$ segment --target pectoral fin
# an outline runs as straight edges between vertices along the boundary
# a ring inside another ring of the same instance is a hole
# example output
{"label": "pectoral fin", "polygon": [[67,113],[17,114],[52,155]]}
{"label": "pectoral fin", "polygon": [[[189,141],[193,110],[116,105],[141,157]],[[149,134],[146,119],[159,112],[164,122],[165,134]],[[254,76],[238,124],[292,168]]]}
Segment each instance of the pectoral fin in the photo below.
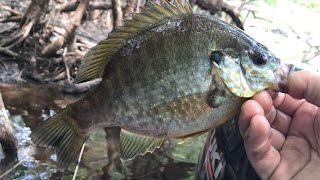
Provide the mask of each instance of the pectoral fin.
{"label": "pectoral fin", "polygon": [[148,152],[152,152],[157,148],[159,148],[164,140],[164,138],[156,138],[137,134],[129,132],[123,129],[121,129],[120,138],[120,159],[123,161],[131,160],[132,159],[139,155],[143,155]]}

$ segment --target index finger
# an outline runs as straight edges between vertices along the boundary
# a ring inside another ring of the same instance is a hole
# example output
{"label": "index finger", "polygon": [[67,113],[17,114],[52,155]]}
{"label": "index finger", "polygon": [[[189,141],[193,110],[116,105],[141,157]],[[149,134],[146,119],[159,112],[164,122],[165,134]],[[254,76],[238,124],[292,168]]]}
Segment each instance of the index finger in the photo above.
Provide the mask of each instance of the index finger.
{"label": "index finger", "polygon": [[273,102],[273,106],[277,109],[290,116],[292,116],[297,110],[305,101],[304,99],[300,100],[295,99],[289,95],[284,93],[277,93],[273,95],[272,94]]}
{"label": "index finger", "polygon": [[308,102],[320,107],[320,73],[305,71],[299,71],[294,73],[289,77],[288,84],[289,93],[292,97],[300,99],[306,99]]}

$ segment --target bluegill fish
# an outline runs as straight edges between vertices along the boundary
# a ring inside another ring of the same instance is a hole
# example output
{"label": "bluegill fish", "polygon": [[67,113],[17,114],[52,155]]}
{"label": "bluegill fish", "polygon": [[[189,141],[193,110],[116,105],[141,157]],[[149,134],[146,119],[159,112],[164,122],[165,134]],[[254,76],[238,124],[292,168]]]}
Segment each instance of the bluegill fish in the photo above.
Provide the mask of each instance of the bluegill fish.
{"label": "bluegill fish", "polygon": [[184,6],[176,0],[174,5],[166,1],[161,2],[162,6],[151,2],[144,6],[140,14],[133,14],[133,20],[126,21],[124,27],[119,27],[85,55],[75,80],[75,84],[102,77],[102,82],[82,99],[75,103],[70,105],[43,123],[31,135],[33,142],[40,146],[56,148],[58,163],[60,167],[65,167],[75,160],[84,142],[92,132],[98,128],[121,126],[120,143],[120,159],[129,160],[140,154],[153,151],[167,138],[182,139],[201,134],[214,127],[221,125],[237,113],[245,100],[261,90],[268,89],[279,91],[285,89],[287,77],[290,73],[291,69],[289,65],[285,65],[264,46],[254,40],[239,29],[210,16],[193,14],[189,3]]}

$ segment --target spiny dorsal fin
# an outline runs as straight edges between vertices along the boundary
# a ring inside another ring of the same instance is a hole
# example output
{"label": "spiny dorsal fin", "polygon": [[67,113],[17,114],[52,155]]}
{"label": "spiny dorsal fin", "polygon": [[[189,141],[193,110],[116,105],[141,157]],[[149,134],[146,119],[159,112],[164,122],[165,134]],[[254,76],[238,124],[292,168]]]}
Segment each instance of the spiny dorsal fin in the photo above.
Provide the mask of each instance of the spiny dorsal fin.
{"label": "spiny dorsal fin", "polygon": [[96,46],[89,50],[89,51],[84,57],[81,64],[75,79],[75,83],[80,83],[85,81],[89,81],[101,77],[104,71],[105,66],[112,55],[122,46],[126,39],[140,32],[146,31],[152,28],[161,20],[185,14],[192,14],[192,9],[189,3],[186,3],[185,7],[177,0],[174,1],[175,6],[166,0],[162,0],[162,6],[152,2],[147,3],[144,7],[141,7],[142,11],[139,15],[138,13],[132,15],[132,20],[125,21],[125,25],[122,27],[117,27],[113,32],[109,34],[108,39],[102,41]]}
{"label": "spiny dorsal fin", "polygon": [[143,155],[148,152],[153,152],[156,148],[160,147],[162,143],[165,140],[162,138],[156,138],[137,134],[129,132],[123,129],[121,129],[120,138],[120,159],[123,161],[131,160],[132,159],[139,155]]}

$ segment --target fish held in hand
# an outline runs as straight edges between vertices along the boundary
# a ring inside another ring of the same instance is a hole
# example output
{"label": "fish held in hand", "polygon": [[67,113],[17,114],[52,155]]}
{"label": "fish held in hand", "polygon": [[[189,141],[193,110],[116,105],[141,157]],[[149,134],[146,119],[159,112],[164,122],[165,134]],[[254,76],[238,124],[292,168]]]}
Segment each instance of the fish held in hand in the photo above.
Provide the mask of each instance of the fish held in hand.
{"label": "fish held in hand", "polygon": [[193,14],[189,4],[182,5],[176,0],[174,5],[166,1],[162,1],[162,6],[151,2],[144,6],[140,14],[133,14],[133,19],[125,22],[125,26],[116,28],[107,39],[102,41],[85,55],[75,80],[76,83],[84,82],[103,77],[101,83],[81,100],[70,105],[43,123],[31,135],[33,142],[40,146],[56,148],[58,163],[60,167],[65,167],[75,160],[84,142],[91,132],[99,128],[116,126],[121,127],[120,142],[120,159],[129,160],[140,154],[151,152],[160,145],[167,138],[183,139],[204,133],[209,129],[221,125],[236,114],[245,100],[261,90],[268,89],[279,91],[285,88],[287,78],[292,70],[290,66],[284,65],[265,47],[251,38],[238,28],[223,22],[213,17]]}

